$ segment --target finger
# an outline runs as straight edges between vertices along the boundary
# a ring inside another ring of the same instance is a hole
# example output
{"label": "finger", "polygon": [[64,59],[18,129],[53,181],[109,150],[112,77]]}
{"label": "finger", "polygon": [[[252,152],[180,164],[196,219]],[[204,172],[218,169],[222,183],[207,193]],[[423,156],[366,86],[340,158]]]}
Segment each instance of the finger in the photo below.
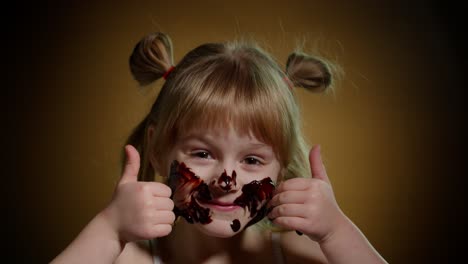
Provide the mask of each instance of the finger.
{"label": "finger", "polygon": [[276,194],[287,191],[299,191],[308,189],[310,184],[309,185],[310,178],[292,178],[281,183],[277,189],[275,190],[275,194]]}
{"label": "finger", "polygon": [[330,182],[325,169],[321,156],[321,149],[320,145],[315,145],[311,150],[309,154],[309,160],[311,169],[312,177],[318,179],[322,180],[330,184]]}
{"label": "finger", "polygon": [[278,205],[287,204],[302,204],[306,202],[307,198],[307,196],[301,191],[286,191],[275,195],[269,203],[269,207],[280,206]]}
{"label": "finger", "polygon": [[126,157],[126,161],[124,169],[119,184],[130,182],[136,182],[140,165],[140,157],[138,152],[134,147],[130,145],[126,145],[125,148]]}
{"label": "finger", "polygon": [[307,223],[307,219],[299,217],[278,217],[272,221],[274,224],[286,229],[291,230],[302,230],[305,225],[306,227]]}
{"label": "finger", "polygon": [[268,214],[268,218],[270,219],[274,219],[280,217],[298,217],[305,218],[307,214],[307,208],[302,204],[285,204],[278,206],[274,207],[272,211]]}
{"label": "finger", "polygon": [[155,204],[154,208],[157,210],[163,210],[172,211],[174,207],[174,202],[169,198],[164,198],[158,197],[155,202]]}
{"label": "finger", "polygon": [[148,182],[144,184],[148,184],[150,186],[152,195],[155,197],[163,197],[168,198],[170,197],[172,192],[170,188],[166,185],[162,183],[156,182]]}
{"label": "finger", "polygon": [[171,211],[159,211],[158,210],[157,215],[154,220],[155,220],[154,223],[155,225],[162,224],[173,224],[175,220],[175,214]]}
{"label": "finger", "polygon": [[152,229],[153,229],[150,235],[154,238],[166,236],[171,233],[172,229],[172,225],[170,224],[156,224],[158,225],[154,225]]}

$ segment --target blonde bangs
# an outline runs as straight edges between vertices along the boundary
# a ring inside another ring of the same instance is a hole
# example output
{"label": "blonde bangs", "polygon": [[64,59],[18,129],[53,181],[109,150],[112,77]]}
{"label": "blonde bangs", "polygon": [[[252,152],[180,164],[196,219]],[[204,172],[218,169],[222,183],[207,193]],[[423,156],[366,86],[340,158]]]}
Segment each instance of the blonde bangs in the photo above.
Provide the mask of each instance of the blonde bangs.
{"label": "blonde bangs", "polygon": [[284,99],[278,92],[278,88],[271,86],[285,85],[276,73],[272,72],[266,75],[271,78],[265,78],[265,74],[258,72],[262,69],[252,67],[253,64],[239,63],[239,61],[226,59],[219,63],[206,67],[204,72],[195,74],[202,77],[201,81],[193,81],[193,76],[186,78],[191,80],[190,89],[183,89],[191,91],[182,101],[183,106],[179,107],[180,111],[175,118],[174,128],[177,136],[196,130],[205,130],[225,128],[231,125],[242,135],[254,136],[259,140],[273,147],[279,159],[285,162],[288,158],[288,151],[289,125],[284,117],[285,111]]}

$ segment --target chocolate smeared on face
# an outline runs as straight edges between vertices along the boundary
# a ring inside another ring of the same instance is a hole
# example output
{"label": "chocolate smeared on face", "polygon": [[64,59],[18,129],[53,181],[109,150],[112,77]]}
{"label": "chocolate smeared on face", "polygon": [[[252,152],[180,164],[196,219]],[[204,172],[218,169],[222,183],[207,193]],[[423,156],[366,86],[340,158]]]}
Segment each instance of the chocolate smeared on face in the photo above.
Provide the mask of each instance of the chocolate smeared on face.
{"label": "chocolate smeared on face", "polygon": [[[174,212],[177,217],[182,216],[190,223],[196,223],[207,224],[212,222],[210,209],[202,207],[197,201],[204,202],[212,200],[210,190],[208,185],[191,171],[185,164],[174,160],[171,165],[170,175],[168,180],[168,184],[172,191],[172,197],[174,204]],[[267,212],[266,205],[272,197],[275,187],[273,181],[269,177],[259,181],[253,181],[243,186],[242,193],[234,202],[234,204],[249,210],[251,219],[245,227],[252,225],[264,218]],[[217,180],[212,182],[213,185],[217,183],[221,189],[227,192],[231,190],[232,186],[236,186],[236,174],[234,170],[232,176],[228,176],[225,170]],[[236,219],[231,224],[232,231],[237,232],[241,227],[240,221]]]}
{"label": "chocolate smeared on face", "polygon": [[[233,170],[232,177],[228,175],[227,174],[225,169],[224,171],[219,178],[218,177],[217,183],[221,189],[222,189],[226,192],[228,192],[231,190],[232,186],[236,186],[237,185],[236,178],[236,172],[234,171]],[[217,182],[213,181],[213,184]]]}
{"label": "chocolate smeared on face", "polygon": [[250,212],[250,216],[253,217],[246,227],[254,224],[264,218],[267,210],[266,206],[268,201],[272,199],[273,193],[275,186],[272,180],[268,177],[260,181],[253,181],[248,184],[244,185],[242,189],[242,195],[235,200],[233,203],[245,208],[248,208]]}
{"label": "chocolate smeared on face", "polygon": [[211,200],[211,195],[207,184],[192,172],[184,163],[180,163],[177,161],[173,161],[171,165],[170,175],[168,180],[168,184],[172,191],[172,198],[174,202],[174,212],[176,217],[181,216],[185,218],[190,223],[200,222],[202,224],[209,224],[212,220],[210,210],[199,205],[197,199],[206,201]]}
{"label": "chocolate smeared on face", "polygon": [[237,219],[236,219],[231,223],[231,227],[234,232],[237,232],[240,228],[240,221]]}

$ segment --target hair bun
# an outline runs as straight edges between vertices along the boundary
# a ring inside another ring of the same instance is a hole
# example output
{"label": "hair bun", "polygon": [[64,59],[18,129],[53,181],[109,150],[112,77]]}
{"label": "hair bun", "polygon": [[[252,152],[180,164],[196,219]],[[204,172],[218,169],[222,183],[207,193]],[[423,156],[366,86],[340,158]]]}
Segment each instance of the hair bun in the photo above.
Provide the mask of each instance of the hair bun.
{"label": "hair bun", "polygon": [[146,36],[136,44],[130,57],[130,69],[133,76],[139,83],[141,85],[147,85],[163,76],[173,65],[173,49],[172,42],[168,35],[160,32],[156,32]]}
{"label": "hair bun", "polygon": [[303,53],[295,52],[290,54],[287,60],[286,67],[286,73],[291,81],[295,86],[302,87],[309,90],[313,92],[322,92],[330,86],[332,82],[332,77],[330,69],[328,65],[323,61],[319,59],[308,55]]}

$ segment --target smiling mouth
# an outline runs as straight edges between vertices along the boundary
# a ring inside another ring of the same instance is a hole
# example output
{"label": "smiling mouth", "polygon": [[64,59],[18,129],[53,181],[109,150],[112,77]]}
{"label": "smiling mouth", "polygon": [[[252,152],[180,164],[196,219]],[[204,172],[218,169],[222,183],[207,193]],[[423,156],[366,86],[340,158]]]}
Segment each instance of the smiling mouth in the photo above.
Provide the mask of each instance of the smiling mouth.
{"label": "smiling mouth", "polygon": [[229,212],[237,210],[242,208],[240,206],[233,203],[228,203],[217,201],[212,200],[203,203],[202,206],[205,207],[215,210],[225,212]]}

